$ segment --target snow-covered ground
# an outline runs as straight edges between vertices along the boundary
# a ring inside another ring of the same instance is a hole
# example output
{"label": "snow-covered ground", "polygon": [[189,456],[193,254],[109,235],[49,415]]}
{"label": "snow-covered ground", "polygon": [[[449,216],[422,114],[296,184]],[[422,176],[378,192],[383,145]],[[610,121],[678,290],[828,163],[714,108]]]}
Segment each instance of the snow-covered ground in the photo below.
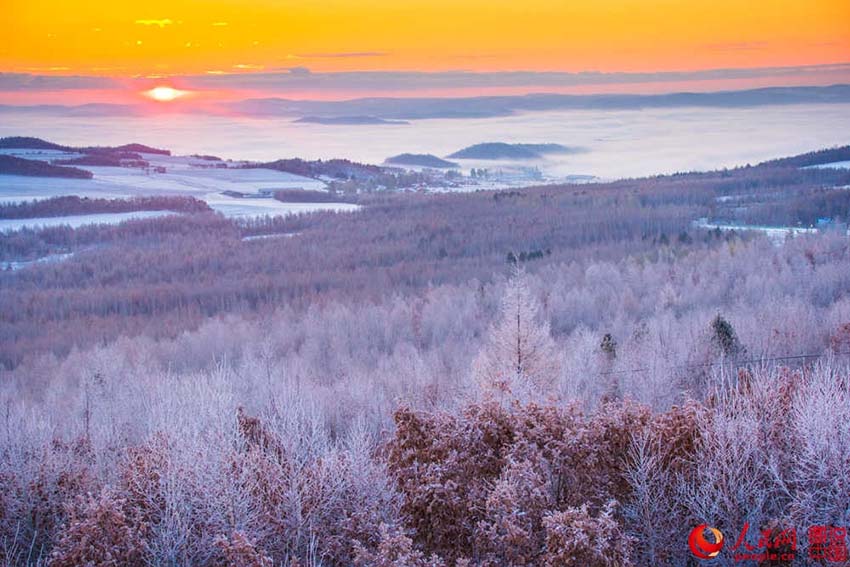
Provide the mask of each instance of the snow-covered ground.
{"label": "snow-covered ground", "polygon": [[808,167],[810,168],[817,168],[822,169],[826,168],[841,169],[850,169],[850,161],[842,161],[838,162],[834,162],[823,164],[819,164]]}
{"label": "snow-covered ground", "polygon": [[267,216],[283,216],[320,211],[352,212],[360,209],[359,205],[346,203],[284,203],[271,198],[240,198],[217,194],[206,195],[205,200],[212,209],[230,218],[243,218]]}
{"label": "snow-covered ground", "polygon": [[705,218],[693,222],[694,227],[711,230],[718,229],[722,231],[756,231],[764,233],[771,241],[777,244],[781,244],[789,235],[818,233],[818,229],[814,228],[792,227],[773,227],[753,225],[735,224],[725,224],[709,223]]}
{"label": "snow-covered ground", "polygon": [[271,239],[282,238],[290,238],[296,236],[301,233],[278,233],[274,234],[268,234],[248,236],[243,237],[242,241],[246,242]]}
{"label": "snow-covered ground", "polygon": [[75,254],[73,253],[57,253],[42,257],[35,260],[27,261],[4,261],[0,262],[0,270],[9,270],[14,271],[29,267],[33,265],[51,263],[61,262],[70,258]]}
{"label": "snow-covered ground", "polygon": [[[326,190],[326,185],[321,181],[268,169],[242,169],[237,162],[214,162],[188,156],[166,156],[154,154],[141,154],[151,165],[151,169],[115,167],[79,166],[95,174],[93,179],[70,179],[0,175],[0,201],[16,201],[65,195],[74,195],[94,197],[122,197],[156,195],[188,195],[205,200],[208,195],[229,191],[252,194],[264,189],[295,189]],[[75,155],[50,150],[4,150],[4,154],[31,159],[54,160]],[[156,173],[152,170],[157,167],[165,168],[165,173]],[[227,168],[209,167],[218,164],[232,166]]]}
{"label": "snow-covered ground", "polygon": [[[224,194],[228,192],[255,195],[262,190],[288,189],[327,190],[323,181],[267,169],[243,169],[238,167],[243,162],[216,162],[188,156],[166,156],[155,154],[141,154],[151,165],[150,169],[80,166],[94,174],[93,180],[0,175],[0,202],[16,202],[67,195],[96,198],[126,198],[135,196],[178,195],[192,196],[208,203],[212,209],[229,217],[248,217],[298,214],[320,210],[351,211],[358,209],[357,205],[342,203],[282,203],[271,198],[241,198]],[[142,218],[164,213],[145,214],[127,213],[136,216],[116,215],[91,215],[46,219],[27,219],[23,225],[20,221],[0,221],[0,230],[13,230],[19,226],[70,224],[75,227],[92,222],[121,222],[129,218]],[[77,155],[54,150],[2,150],[3,154],[31,159],[50,160],[77,157]],[[154,172],[157,167],[166,168],[164,173]],[[229,167],[215,167],[218,163]]]}
{"label": "snow-covered ground", "polygon": [[66,225],[75,228],[86,225],[99,224],[118,224],[128,220],[154,218],[167,215],[177,214],[169,211],[139,211],[135,212],[79,215],[70,216],[17,219],[0,219],[0,232],[4,233],[19,230],[23,228],[41,228]]}

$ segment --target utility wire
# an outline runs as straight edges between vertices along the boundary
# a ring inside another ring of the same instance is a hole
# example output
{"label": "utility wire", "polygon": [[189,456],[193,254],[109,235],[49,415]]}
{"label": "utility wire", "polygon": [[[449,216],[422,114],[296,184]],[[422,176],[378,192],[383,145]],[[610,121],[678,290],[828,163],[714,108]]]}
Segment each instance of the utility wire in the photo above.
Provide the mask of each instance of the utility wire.
{"label": "utility wire", "polygon": [[700,368],[730,366],[742,366],[752,364],[788,360],[798,360],[823,358],[829,356],[850,356],[850,352],[839,352],[837,353],[803,354],[764,358],[727,361],[685,365],[677,365],[660,368],[644,367],[640,368],[606,371],[598,374],[603,376],[606,375],[669,370],[684,370]]}

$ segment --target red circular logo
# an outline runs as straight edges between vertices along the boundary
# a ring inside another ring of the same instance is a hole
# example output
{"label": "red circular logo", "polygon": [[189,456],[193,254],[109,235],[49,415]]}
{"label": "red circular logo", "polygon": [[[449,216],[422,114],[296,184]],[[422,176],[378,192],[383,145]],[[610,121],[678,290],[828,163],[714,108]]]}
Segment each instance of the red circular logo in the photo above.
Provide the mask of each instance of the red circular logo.
{"label": "red circular logo", "polygon": [[[723,545],[723,535],[717,528],[710,527],[705,523],[694,528],[690,533],[688,541],[690,549],[695,556],[700,559],[712,559],[718,555]],[[709,541],[706,535],[706,531],[712,534],[714,542]]]}

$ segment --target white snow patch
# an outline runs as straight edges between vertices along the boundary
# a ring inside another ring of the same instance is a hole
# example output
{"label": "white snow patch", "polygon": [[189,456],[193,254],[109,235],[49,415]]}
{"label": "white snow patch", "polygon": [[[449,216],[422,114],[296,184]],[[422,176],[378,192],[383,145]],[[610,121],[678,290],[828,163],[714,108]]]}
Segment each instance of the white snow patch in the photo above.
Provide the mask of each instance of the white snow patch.
{"label": "white snow patch", "polygon": [[806,167],[806,169],[811,168],[826,169],[824,168],[839,169],[850,169],[850,161],[838,161],[840,162],[835,162],[820,164],[815,165]]}
{"label": "white snow patch", "polygon": [[240,239],[245,242],[252,241],[272,239],[281,238],[290,238],[296,236],[301,233],[278,233],[274,234],[269,234],[246,236]]}
{"label": "white snow patch", "polygon": [[231,218],[243,218],[269,216],[285,216],[320,211],[351,212],[361,209],[359,205],[347,203],[284,203],[271,198],[240,198],[217,194],[206,195],[204,199],[213,210]]}
{"label": "white snow patch", "polygon": [[710,223],[703,218],[693,222],[693,227],[712,230],[718,229],[722,231],[755,231],[764,233],[770,240],[776,244],[781,244],[789,236],[800,234],[814,234],[818,232],[818,228],[792,227],[772,227],[755,225],[735,224],[724,224]]}
{"label": "white snow patch", "polygon": [[53,217],[14,219],[0,219],[0,232],[6,233],[26,228],[36,229],[59,226],[68,226],[75,228],[86,225],[101,224],[118,224],[128,220],[152,218],[176,214],[170,211],[138,211],[136,212],[96,214]]}
{"label": "white snow patch", "polygon": [[42,264],[57,263],[68,259],[74,255],[74,253],[58,253],[56,254],[51,254],[34,260],[26,261],[4,261],[0,262],[0,270],[8,270],[15,271],[35,265]]}

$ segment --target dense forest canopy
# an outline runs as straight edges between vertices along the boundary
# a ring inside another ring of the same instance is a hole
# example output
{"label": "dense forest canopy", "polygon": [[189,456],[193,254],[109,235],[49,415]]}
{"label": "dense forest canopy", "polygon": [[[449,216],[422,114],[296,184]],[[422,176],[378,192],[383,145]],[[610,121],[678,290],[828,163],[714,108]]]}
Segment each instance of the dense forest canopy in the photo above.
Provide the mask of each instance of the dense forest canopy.
{"label": "dense forest canopy", "polygon": [[113,199],[70,196],[61,196],[46,199],[9,203],[0,203],[0,219],[16,219],[109,213],[117,213],[137,211],[167,211],[191,213],[204,212],[211,212],[210,207],[204,202],[191,197],[171,196],[145,197],[136,197],[128,199]]}
{"label": "dense forest canopy", "polygon": [[[117,226],[24,230],[0,235],[0,260],[76,252],[65,262],[0,275],[2,324],[0,358],[5,366],[14,366],[30,354],[47,351],[64,354],[73,346],[84,346],[143,330],[159,337],[194,327],[205,317],[227,313],[264,311],[282,304],[308,305],[322,297],[378,298],[388,293],[413,293],[429,285],[490,279],[512,262],[556,264],[592,257],[601,261],[617,261],[626,257],[655,256],[663,249],[679,255],[710,248],[731,235],[712,234],[693,227],[698,218],[763,225],[813,226],[822,218],[847,221],[850,192],[834,188],[850,184],[850,170],[802,169],[779,162],[707,173],[690,173],[600,184],[548,186],[511,191],[429,195],[385,193],[358,198],[364,209],[355,213],[321,212],[303,216],[253,221],[228,221],[207,211],[200,203],[162,198],[107,202],[61,199],[0,208],[11,216],[26,210],[50,210],[64,203],[77,209],[176,210],[192,214],[187,217],[140,220]],[[296,237],[245,241],[242,237],[278,233]],[[277,193],[281,200],[293,200],[293,191]]]}

